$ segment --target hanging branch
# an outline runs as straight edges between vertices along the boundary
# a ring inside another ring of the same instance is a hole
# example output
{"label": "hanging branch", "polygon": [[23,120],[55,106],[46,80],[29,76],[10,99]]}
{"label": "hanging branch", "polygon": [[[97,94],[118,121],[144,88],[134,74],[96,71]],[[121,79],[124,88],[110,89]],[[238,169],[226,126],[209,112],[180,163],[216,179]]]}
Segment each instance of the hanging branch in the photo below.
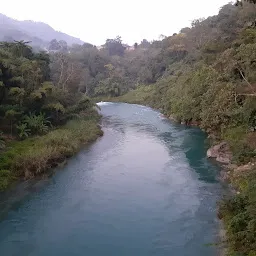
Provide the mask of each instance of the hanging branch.
{"label": "hanging branch", "polygon": [[253,91],[255,91],[253,87],[250,82],[246,79],[242,71],[239,67],[236,68],[239,70],[240,74],[244,80],[250,87]]}
{"label": "hanging branch", "polygon": [[242,70],[238,65],[237,68],[240,74],[243,79],[251,89],[253,93],[235,93],[235,100],[236,104],[238,104],[237,99],[238,96],[254,97],[256,97],[256,92],[252,84],[248,81],[244,75],[243,71]]}

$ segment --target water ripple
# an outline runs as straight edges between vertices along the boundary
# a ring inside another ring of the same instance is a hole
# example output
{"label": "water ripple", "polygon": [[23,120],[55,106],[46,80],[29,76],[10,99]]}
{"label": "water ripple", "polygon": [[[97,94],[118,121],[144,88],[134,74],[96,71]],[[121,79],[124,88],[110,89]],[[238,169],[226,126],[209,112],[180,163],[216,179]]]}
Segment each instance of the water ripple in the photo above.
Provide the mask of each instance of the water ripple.
{"label": "water ripple", "polygon": [[210,256],[216,254],[216,248],[205,245],[214,242],[216,238],[216,204],[221,188],[216,179],[218,168],[208,161],[205,156],[206,150],[206,135],[197,128],[188,128],[172,123],[150,108],[135,105],[99,102],[103,116],[102,125],[105,135],[91,146],[87,148],[71,159],[65,167],[60,170],[50,179],[40,182],[34,182],[2,197],[1,207],[5,213],[0,224],[0,245],[1,255],[38,256],[52,255],[57,256],[82,255],[101,256],[105,255],[140,256],[192,256],[205,255]]}

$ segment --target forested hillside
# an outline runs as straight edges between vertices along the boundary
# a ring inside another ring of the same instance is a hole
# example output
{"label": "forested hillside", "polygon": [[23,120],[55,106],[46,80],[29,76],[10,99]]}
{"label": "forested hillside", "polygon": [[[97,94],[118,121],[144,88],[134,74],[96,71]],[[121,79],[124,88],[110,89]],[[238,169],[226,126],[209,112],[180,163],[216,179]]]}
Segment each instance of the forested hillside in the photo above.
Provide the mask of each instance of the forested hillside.
{"label": "forested hillside", "polygon": [[[62,159],[64,155],[70,155],[77,150],[84,136],[83,132],[89,132],[88,138],[95,137],[94,130],[98,134],[97,126],[88,119],[95,114],[92,103],[88,98],[116,100],[149,105],[160,110],[167,116],[184,123],[198,125],[214,137],[214,142],[225,140],[230,145],[233,155],[233,162],[239,165],[255,161],[256,152],[256,6],[253,0],[240,4],[229,4],[222,7],[218,15],[204,19],[193,20],[191,27],[183,28],[179,32],[158,41],[149,42],[145,39],[140,43],[135,43],[133,47],[123,45],[121,38],[107,39],[103,47],[98,48],[90,44],[68,46],[61,39],[53,40],[50,45],[50,55],[44,52],[36,53],[22,41],[14,43],[1,42],[0,49],[0,127],[1,132],[0,145],[2,149],[0,169],[0,186],[6,187],[13,178],[19,176],[29,177],[42,172],[53,165],[53,159]],[[256,171],[251,168],[249,172],[244,172],[230,178],[239,193],[225,201],[221,207],[221,215],[224,219],[227,231],[227,237],[231,250],[231,255],[256,255],[256,187]],[[21,140],[16,146],[9,146],[12,141]],[[65,128],[53,129],[65,124]],[[32,150],[24,150],[32,145]]]}
{"label": "forested hillside", "polygon": [[228,255],[256,255],[256,171],[255,167],[256,151],[256,37],[256,6],[252,3],[245,3],[241,5],[225,5],[216,16],[194,21],[191,28],[184,28],[178,33],[161,41],[150,44],[147,64],[143,65],[137,61],[131,63],[131,68],[137,71],[137,80],[141,86],[116,100],[137,103],[147,104],[161,110],[167,116],[182,123],[197,125],[204,129],[214,138],[213,142],[226,140],[232,150],[234,167],[230,166],[228,173],[229,179],[236,191],[235,195],[224,200],[220,205],[219,217],[223,219],[227,233]]}
{"label": "forested hillside", "polygon": [[[254,132],[256,128],[256,100],[255,96],[256,88],[255,84],[256,36],[255,22],[256,16],[256,6],[251,3],[245,3],[241,6],[229,4],[221,8],[218,15],[204,19],[193,21],[191,28],[183,28],[179,33],[151,43],[145,41],[135,47],[135,51],[126,51],[120,56],[113,56],[105,66],[105,73],[100,72],[92,78],[100,81],[91,84],[87,83],[87,92],[93,96],[117,96],[129,91],[129,93],[121,98],[126,101],[144,103],[159,109],[166,115],[188,124],[195,124],[199,125],[218,139],[225,139],[229,141],[234,153],[234,160],[238,162],[247,162],[255,156]],[[101,51],[98,62],[107,63]],[[130,91],[131,88],[138,88],[134,91]]]}
{"label": "forested hillside", "polygon": [[256,200],[256,172],[255,168],[256,146],[256,23],[256,7],[252,1],[234,5],[229,4],[222,7],[218,15],[204,19],[194,20],[189,28],[184,28],[178,33],[165,38],[161,41],[148,42],[144,40],[139,44],[134,44],[134,50],[128,50],[122,47],[120,38],[107,41],[104,49],[99,51],[94,48],[79,47],[72,49],[72,58],[83,67],[84,79],[80,85],[82,90],[87,92],[91,96],[105,99],[146,104],[161,110],[167,116],[180,122],[188,124],[198,125],[209,133],[213,139],[213,143],[224,140],[228,142],[233,154],[232,162],[241,167],[229,170],[229,178],[238,194],[221,202],[219,218],[223,218],[227,232],[227,239],[231,255],[256,255],[256,220],[255,216]]}

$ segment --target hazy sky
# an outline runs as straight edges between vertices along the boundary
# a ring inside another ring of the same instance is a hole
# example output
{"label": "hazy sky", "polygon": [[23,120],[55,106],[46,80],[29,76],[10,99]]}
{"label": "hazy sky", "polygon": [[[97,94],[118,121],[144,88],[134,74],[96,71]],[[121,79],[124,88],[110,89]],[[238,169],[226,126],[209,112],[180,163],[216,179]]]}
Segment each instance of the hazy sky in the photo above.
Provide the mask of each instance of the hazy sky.
{"label": "hazy sky", "polygon": [[0,12],[15,19],[22,20],[26,19],[40,21],[47,23],[55,29],[80,38],[84,41],[99,45],[104,43],[107,38],[113,38],[119,34],[125,43],[133,44],[135,42],[139,42],[144,38],[149,40],[158,39],[160,34],[167,35],[171,35],[184,27],[189,26],[193,19],[217,14],[220,7],[231,1],[223,0],[159,0],[155,1],[151,0],[131,0],[127,1],[117,0],[42,0],[8,0],[2,2]]}

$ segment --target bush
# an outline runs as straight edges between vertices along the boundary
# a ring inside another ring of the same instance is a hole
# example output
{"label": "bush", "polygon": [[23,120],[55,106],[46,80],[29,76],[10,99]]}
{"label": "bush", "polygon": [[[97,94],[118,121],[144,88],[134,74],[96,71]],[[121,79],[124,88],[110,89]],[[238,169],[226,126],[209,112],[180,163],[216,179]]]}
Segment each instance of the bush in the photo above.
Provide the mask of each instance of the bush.
{"label": "bush", "polygon": [[0,170],[0,191],[6,189],[9,184],[9,183],[11,179],[11,172],[8,170]]}
{"label": "bush", "polygon": [[[4,169],[4,168],[13,170],[16,176],[34,177],[35,176],[43,173],[49,169],[56,166],[65,159],[71,156],[79,150],[82,145],[90,142],[102,135],[102,132],[97,124],[95,120],[89,120],[77,119],[75,120],[71,120],[63,127],[52,131],[45,135],[32,138],[22,141],[13,143],[0,157],[0,168]],[[2,179],[0,175],[0,180]]]}
{"label": "bush", "polygon": [[28,128],[28,124],[26,123],[22,123],[18,125],[16,125],[17,132],[18,130],[18,135],[20,139],[24,139],[28,137],[29,137],[30,133],[31,135],[31,130],[32,129]]}
{"label": "bush", "polygon": [[[240,193],[235,195],[231,198],[223,200],[220,204],[219,208],[220,216],[223,217],[227,230],[227,237],[230,248],[233,254],[230,255],[255,255],[256,253],[256,192],[256,170],[255,170],[243,177],[240,177],[241,180]],[[246,186],[244,186],[244,180],[246,180]],[[235,254],[237,253],[243,253],[241,254]]]}
{"label": "bush", "polygon": [[236,127],[229,127],[224,130],[222,136],[222,138],[228,142],[234,155],[234,161],[240,164],[243,164],[249,162],[255,157],[256,157],[256,152],[254,148],[249,144],[253,141],[248,141],[248,136],[250,135],[247,131],[247,127],[245,126],[238,126]]}
{"label": "bush", "polygon": [[3,136],[3,132],[0,131],[0,150],[5,148],[5,141]]}
{"label": "bush", "polygon": [[51,124],[51,122],[46,118],[44,113],[40,112],[39,116],[34,113],[29,113],[29,115],[26,115],[24,119],[24,123],[26,123],[29,130],[31,130],[32,134],[43,134],[47,133]]}
{"label": "bush", "polygon": [[26,178],[35,176],[44,172],[58,163],[59,161],[64,160],[64,157],[58,149],[57,147],[52,147],[44,146],[40,147],[36,146],[31,148],[23,153],[17,156],[14,160],[14,161],[13,165],[16,172],[23,176],[23,174]]}

